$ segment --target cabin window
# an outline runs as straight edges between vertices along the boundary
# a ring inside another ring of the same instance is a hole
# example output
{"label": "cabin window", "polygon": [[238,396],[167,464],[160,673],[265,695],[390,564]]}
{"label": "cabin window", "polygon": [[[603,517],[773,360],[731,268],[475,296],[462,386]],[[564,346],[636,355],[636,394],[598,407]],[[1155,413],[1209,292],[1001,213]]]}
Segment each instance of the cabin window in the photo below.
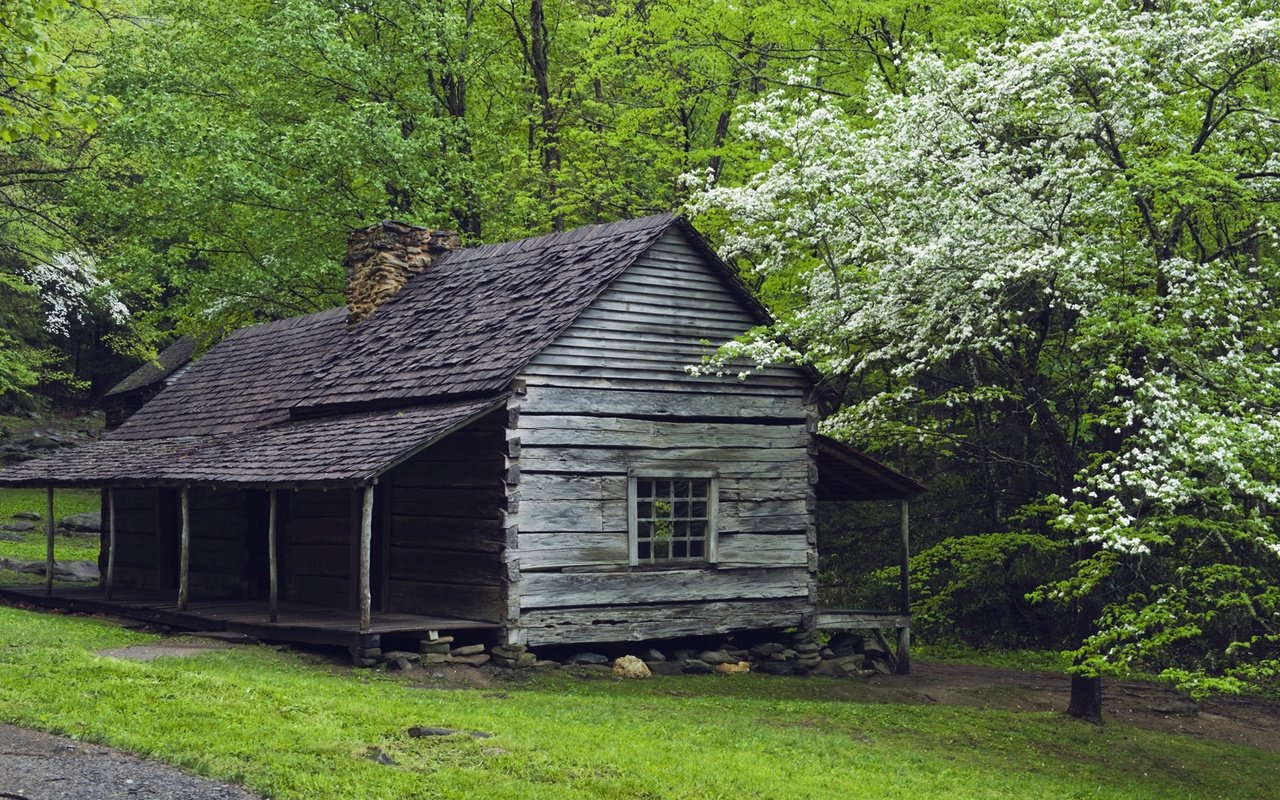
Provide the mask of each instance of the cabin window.
{"label": "cabin window", "polygon": [[630,477],[630,501],[631,565],[694,562],[715,562],[717,482],[713,475],[661,475],[638,473]]}

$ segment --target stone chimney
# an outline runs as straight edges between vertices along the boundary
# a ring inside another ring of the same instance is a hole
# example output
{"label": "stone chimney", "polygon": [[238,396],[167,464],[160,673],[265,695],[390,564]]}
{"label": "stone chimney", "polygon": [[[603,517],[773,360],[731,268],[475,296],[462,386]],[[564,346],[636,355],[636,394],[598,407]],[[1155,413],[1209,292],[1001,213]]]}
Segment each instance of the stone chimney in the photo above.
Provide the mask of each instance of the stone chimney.
{"label": "stone chimney", "polygon": [[344,262],[347,272],[347,286],[348,326],[354,326],[370,315],[379,306],[404,286],[409,278],[422,272],[442,255],[461,246],[459,234],[449,231],[428,229],[396,221],[383,221],[366,228],[354,231],[348,237],[348,252]]}

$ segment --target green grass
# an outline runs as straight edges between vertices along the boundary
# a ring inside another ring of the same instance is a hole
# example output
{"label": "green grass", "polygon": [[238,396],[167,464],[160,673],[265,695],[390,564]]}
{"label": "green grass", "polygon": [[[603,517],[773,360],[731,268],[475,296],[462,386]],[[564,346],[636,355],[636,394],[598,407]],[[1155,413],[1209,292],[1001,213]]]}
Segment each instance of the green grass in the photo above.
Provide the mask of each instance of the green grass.
{"label": "green grass", "polygon": [[[46,493],[44,489],[13,489],[5,488],[0,490],[0,521],[7,521],[17,512],[34,512],[44,518],[46,511]],[[54,492],[54,504],[55,520],[69,515],[100,510],[100,494],[96,491],[59,489]]]}
{"label": "green grass", "polygon": [[[0,489],[0,522],[10,522],[15,513],[29,511],[45,516],[46,511],[46,497],[44,489]],[[35,522],[38,530],[19,534],[22,538],[19,542],[0,541],[0,558],[29,561],[43,561],[47,555],[43,520]],[[74,514],[100,510],[100,498],[98,492],[81,490],[57,490],[54,494],[55,521]],[[99,541],[94,537],[56,535],[55,540],[55,560],[97,560],[99,552]],[[15,583],[28,579],[43,580],[37,576],[20,576],[10,571],[0,571],[0,582]]]}
{"label": "green grass", "polygon": [[[102,621],[0,608],[0,719],[123,748],[211,777],[236,781],[276,798],[486,797],[491,798],[846,798],[1125,798],[1254,798],[1270,796],[1280,778],[1280,762],[1273,753],[1111,724],[1100,729],[1052,714],[837,701],[836,682],[747,675],[585,681],[559,673],[495,689],[442,690],[416,688],[373,671],[352,672],[265,647],[239,647],[191,658],[138,663],[94,655],[100,649],[155,639]],[[414,724],[493,732],[488,740],[459,736],[414,740],[404,731]],[[399,763],[386,767],[367,758],[371,748],[382,748]]]}
{"label": "green grass", "polygon": [[1058,651],[1040,650],[1014,650],[978,649],[962,645],[913,643],[912,651],[913,657],[942,662],[986,666],[1029,671],[1065,674],[1068,664],[1067,656]]}

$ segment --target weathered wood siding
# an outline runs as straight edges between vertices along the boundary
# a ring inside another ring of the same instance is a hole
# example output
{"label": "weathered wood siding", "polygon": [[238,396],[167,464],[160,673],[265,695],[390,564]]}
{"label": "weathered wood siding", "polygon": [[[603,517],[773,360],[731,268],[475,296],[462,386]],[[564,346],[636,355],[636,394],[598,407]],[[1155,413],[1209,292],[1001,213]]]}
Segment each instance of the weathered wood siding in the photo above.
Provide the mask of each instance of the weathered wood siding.
{"label": "weathered wood siding", "polygon": [[506,498],[504,453],[506,413],[501,410],[447,437],[391,472],[380,484],[385,487],[382,521],[390,527],[389,547],[385,556],[385,607],[389,610],[498,622],[506,615],[507,600],[503,553],[506,541],[504,523]]}
{"label": "weathered wood siding", "polygon": [[[260,593],[258,583],[265,581],[265,563],[254,565],[261,549],[261,560],[265,561],[265,533],[255,536],[254,522],[265,532],[265,492],[215,490],[194,486],[190,492],[191,514],[190,590],[193,597],[250,597]],[[122,587],[135,587],[176,591],[179,523],[177,493],[175,489],[115,489],[117,538],[116,585]],[[106,549],[104,545],[99,565],[105,569]]]}
{"label": "weathered wood siding", "polygon": [[329,490],[305,489],[280,493],[282,512],[279,527],[282,597],[292,601],[342,608],[349,607],[353,584],[351,580],[352,568],[353,515],[359,511],[353,491],[346,489]]}
{"label": "weathered wood siding", "polygon": [[[517,547],[508,555],[518,594],[519,627],[531,644],[656,638],[798,624],[815,602],[812,483],[816,478],[809,449],[811,425],[807,378],[797,370],[777,368],[749,377],[690,377],[685,369],[711,350],[703,341],[719,344],[755,324],[736,298],[677,231],[665,236],[521,373],[525,393],[514,400],[509,452],[518,453]],[[718,476],[719,524],[717,564],[682,564],[669,568],[629,567],[628,470],[714,471]]]}
{"label": "weathered wood siding", "polygon": [[195,487],[190,490],[190,551],[189,574],[191,596],[199,598],[211,596],[240,598],[249,595],[255,587],[251,587],[254,564],[251,532],[255,526],[265,531],[266,521],[265,505],[257,496],[263,493],[238,490],[223,490]]}
{"label": "weathered wood siding", "polygon": [[[159,489],[116,489],[113,493],[116,504],[117,552],[115,579],[117,587],[160,588],[159,581],[157,532],[159,525]],[[106,567],[106,531],[107,509],[104,501],[102,518],[104,522],[103,541],[99,563],[104,575]]]}

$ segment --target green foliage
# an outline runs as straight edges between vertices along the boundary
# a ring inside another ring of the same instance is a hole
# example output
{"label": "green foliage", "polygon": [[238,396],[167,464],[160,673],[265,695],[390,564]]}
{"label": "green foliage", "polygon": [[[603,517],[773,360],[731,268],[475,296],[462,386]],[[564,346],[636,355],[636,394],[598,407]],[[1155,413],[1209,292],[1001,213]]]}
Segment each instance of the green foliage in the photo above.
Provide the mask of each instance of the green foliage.
{"label": "green foliage", "polygon": [[[958,532],[1006,531],[1035,514],[1033,533],[1071,548],[1072,570],[1033,594],[1076,621],[1076,668],[1085,675],[1149,665],[1180,681],[1231,688],[1245,672],[1266,678],[1277,669],[1273,587],[1280,564],[1280,527],[1270,510],[1280,499],[1280,365],[1277,361],[1280,217],[1280,126],[1273,125],[1280,71],[1280,19],[1273,4],[1238,0],[1064,4],[1048,0],[1018,6],[1001,41],[959,59],[919,53],[905,62],[899,91],[870,91],[866,108],[853,109],[811,90],[809,71],[751,104],[741,129],[759,143],[760,168],[739,186],[707,185],[692,206],[732,220],[722,252],[745,262],[764,283],[778,275],[796,295],[775,326],[726,345],[708,371],[739,359],[810,362],[831,376],[845,403],[826,429],[859,444],[969,465],[974,494],[988,501]],[[925,580],[926,599],[957,597],[951,588],[985,580],[979,570],[959,570],[955,585],[946,573]]]}
{"label": "green foliage", "polygon": [[[913,556],[910,561],[913,626],[924,641],[1001,648],[1061,646],[1070,634],[1069,621],[1050,607],[1033,605],[1026,596],[1049,579],[1066,574],[1071,562],[1069,544],[1027,531],[983,534],[950,538]],[[880,570],[873,576],[880,589],[877,607],[894,607],[898,583],[897,568]]]}
{"label": "green foliage", "polygon": [[[189,658],[163,658],[140,664],[95,654],[101,649],[160,640],[95,620],[0,609],[0,719],[111,745],[279,798],[419,796],[425,787],[441,798],[747,797],[838,797],[853,783],[866,792],[889,798],[934,797],[1122,800],[1265,797],[1278,777],[1272,753],[1128,727],[1065,724],[1056,714],[858,702],[841,699],[864,691],[861,683],[820,679],[797,681],[761,676],[691,676],[634,681],[583,680],[555,673],[493,690],[423,690],[372,672],[352,673],[265,647],[241,647]],[[413,740],[404,731],[413,724],[493,732],[493,738],[448,737]],[[387,751],[398,763],[387,767],[368,758],[374,747]]]}
{"label": "green foliage", "polygon": [[[1066,674],[1070,666],[1069,656],[1059,650],[1010,650],[987,647],[974,647],[949,643],[924,642],[912,641],[912,658],[920,661],[965,664],[1058,674]],[[1139,677],[1133,674],[1127,674],[1127,678]]]}

